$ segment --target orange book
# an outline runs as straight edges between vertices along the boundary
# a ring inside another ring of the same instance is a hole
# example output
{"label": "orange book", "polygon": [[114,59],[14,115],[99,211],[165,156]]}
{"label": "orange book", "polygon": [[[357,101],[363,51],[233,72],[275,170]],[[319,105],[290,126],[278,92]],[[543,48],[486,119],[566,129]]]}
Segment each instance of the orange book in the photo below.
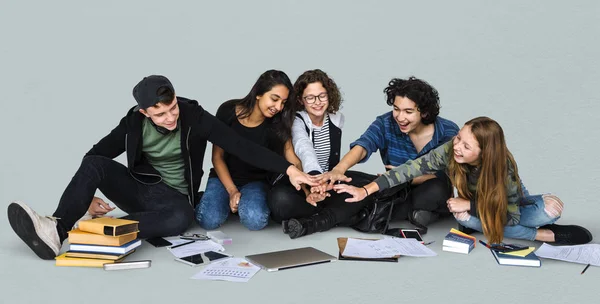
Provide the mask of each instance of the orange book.
{"label": "orange book", "polygon": [[79,229],[75,229],[68,232],[68,237],[69,243],[76,244],[90,244],[94,245],[115,246],[120,246],[136,239],[137,237],[137,232],[132,233],[118,236],[109,236],[91,233],[83,231]]}
{"label": "orange book", "polygon": [[87,232],[104,235],[115,236],[123,235],[138,231],[138,221],[107,217],[100,217],[96,218],[87,220],[83,220],[79,222],[78,226],[80,230]]}
{"label": "orange book", "polygon": [[123,259],[115,260],[93,259],[67,257],[65,252],[55,258],[56,262],[56,266],[60,266],[83,267],[101,267],[105,264],[119,262]]}
{"label": "orange book", "polygon": [[475,237],[460,231],[454,228],[451,228],[450,233],[456,234],[466,238],[471,239],[474,243],[474,248],[476,245],[476,239]]}

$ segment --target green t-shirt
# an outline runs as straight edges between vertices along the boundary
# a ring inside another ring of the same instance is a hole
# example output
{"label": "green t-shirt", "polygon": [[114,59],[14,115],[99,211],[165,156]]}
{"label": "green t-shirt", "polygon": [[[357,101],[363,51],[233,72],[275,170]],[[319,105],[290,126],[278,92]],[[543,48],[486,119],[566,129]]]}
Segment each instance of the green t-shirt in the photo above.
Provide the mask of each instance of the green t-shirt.
{"label": "green t-shirt", "polygon": [[143,141],[143,146],[142,150],[143,154],[151,165],[158,171],[162,178],[164,183],[173,188],[186,195],[188,194],[188,184],[184,176],[184,168],[185,164],[181,152],[181,137],[179,132],[171,133],[164,135],[158,132],[149,120],[144,118],[142,131]]}

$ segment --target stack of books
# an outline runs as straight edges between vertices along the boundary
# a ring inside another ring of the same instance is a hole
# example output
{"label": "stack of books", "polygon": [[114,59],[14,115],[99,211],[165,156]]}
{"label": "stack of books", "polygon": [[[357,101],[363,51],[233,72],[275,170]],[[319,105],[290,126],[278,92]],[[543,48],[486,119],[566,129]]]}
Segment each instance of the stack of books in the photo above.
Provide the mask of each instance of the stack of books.
{"label": "stack of books", "polygon": [[121,262],[127,256],[134,252],[137,247],[141,245],[141,240],[137,239],[138,232],[138,222],[129,220],[104,217],[87,220],[83,220],[79,222],[79,227],[68,232],[69,247],[68,251],[56,257],[56,266],[103,267],[104,264]]}
{"label": "stack of books", "polygon": [[443,251],[453,252],[457,253],[468,254],[472,251],[475,246],[476,238],[470,235],[464,233],[456,229],[452,228],[449,233],[445,237],[443,243]]}

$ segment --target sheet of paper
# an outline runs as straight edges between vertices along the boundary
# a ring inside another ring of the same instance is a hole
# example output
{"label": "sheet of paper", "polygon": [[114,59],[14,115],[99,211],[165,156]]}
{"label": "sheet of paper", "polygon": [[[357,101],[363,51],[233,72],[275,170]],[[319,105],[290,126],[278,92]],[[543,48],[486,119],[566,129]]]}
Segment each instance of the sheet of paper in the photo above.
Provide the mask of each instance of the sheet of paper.
{"label": "sheet of paper", "polygon": [[207,240],[203,241],[196,241],[193,243],[185,245],[175,248],[168,247],[168,249],[175,257],[179,258],[197,254],[202,253],[209,251],[224,251],[224,247],[221,245],[211,240]]}
{"label": "sheet of paper", "polygon": [[397,255],[409,256],[416,257],[428,257],[437,256],[437,254],[417,240],[413,238],[388,238],[377,241],[375,241],[379,246],[383,246]]}
{"label": "sheet of paper", "polygon": [[399,255],[418,257],[428,257],[437,255],[435,252],[425,246],[415,239],[409,238],[386,238],[374,241],[355,239],[349,237],[346,246],[342,254],[345,256],[353,257],[372,258],[380,258],[391,257]]}
{"label": "sheet of paper", "polygon": [[590,264],[596,266],[600,266],[600,244],[590,244],[570,246],[552,246],[545,243],[534,253],[539,257],[559,260],[583,264]]}
{"label": "sheet of paper", "polygon": [[383,258],[392,257],[395,255],[393,251],[390,251],[386,248],[382,246],[377,245],[377,241],[356,239],[352,238],[348,238],[345,248],[342,255],[349,257],[372,258]]}
{"label": "sheet of paper", "polygon": [[222,261],[212,263],[205,267],[203,270],[191,277],[191,279],[208,280],[217,280],[237,282],[248,282],[260,269],[260,267],[254,265],[242,258],[229,258]]}

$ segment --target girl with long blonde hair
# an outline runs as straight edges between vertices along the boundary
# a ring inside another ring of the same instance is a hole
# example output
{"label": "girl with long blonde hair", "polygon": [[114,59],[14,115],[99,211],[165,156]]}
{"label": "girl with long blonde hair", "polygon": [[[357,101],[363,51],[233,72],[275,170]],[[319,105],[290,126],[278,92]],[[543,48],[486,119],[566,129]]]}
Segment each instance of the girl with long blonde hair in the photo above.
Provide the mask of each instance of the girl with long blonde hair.
{"label": "girl with long blonde hair", "polygon": [[[447,200],[448,207],[461,226],[483,232],[490,243],[501,243],[504,237],[518,239],[534,240],[564,244],[583,244],[592,241],[592,235],[586,228],[574,225],[563,226],[554,224],[563,211],[563,202],[557,197],[551,194],[531,195],[521,185],[516,162],[506,145],[503,130],[497,122],[487,117],[477,117],[467,122],[454,139],[415,160],[409,161],[385,173],[369,184],[361,188],[340,184],[333,187],[338,193],[346,192],[353,196],[347,202],[360,201],[370,194],[405,182],[432,171],[445,170],[457,191],[458,197]],[[329,177],[332,181],[346,179],[342,175]]]}

